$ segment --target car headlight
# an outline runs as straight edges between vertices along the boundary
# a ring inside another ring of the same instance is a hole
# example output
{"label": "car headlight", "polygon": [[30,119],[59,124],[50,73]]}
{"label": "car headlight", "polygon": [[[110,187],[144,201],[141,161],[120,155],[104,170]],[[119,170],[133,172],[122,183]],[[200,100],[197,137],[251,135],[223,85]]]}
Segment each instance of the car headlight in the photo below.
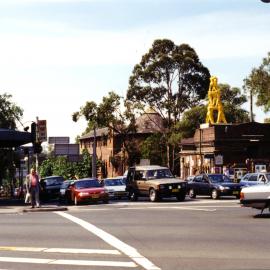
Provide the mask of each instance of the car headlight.
{"label": "car headlight", "polygon": [[86,192],[81,192],[78,194],[80,197],[87,196],[88,196],[88,193]]}
{"label": "car headlight", "polygon": [[225,187],[220,185],[219,188],[221,191],[227,190],[231,189],[229,187]]}
{"label": "car headlight", "polygon": [[159,185],[159,189],[165,189],[165,185],[161,185],[163,184]]}

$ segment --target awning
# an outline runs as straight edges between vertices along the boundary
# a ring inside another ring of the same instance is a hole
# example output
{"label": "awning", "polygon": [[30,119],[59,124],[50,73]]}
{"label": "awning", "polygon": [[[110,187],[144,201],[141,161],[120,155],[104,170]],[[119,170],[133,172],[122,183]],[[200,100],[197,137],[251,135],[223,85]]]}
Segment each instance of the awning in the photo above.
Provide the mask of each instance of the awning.
{"label": "awning", "polygon": [[24,144],[31,143],[32,141],[30,132],[25,132],[9,129],[0,129],[0,148],[11,147],[17,147]]}

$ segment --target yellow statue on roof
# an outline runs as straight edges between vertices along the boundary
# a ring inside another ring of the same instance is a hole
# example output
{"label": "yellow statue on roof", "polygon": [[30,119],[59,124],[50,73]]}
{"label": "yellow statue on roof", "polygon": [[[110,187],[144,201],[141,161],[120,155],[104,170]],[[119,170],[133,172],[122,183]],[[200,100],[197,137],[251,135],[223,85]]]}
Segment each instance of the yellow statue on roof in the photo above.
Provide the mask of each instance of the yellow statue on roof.
{"label": "yellow statue on roof", "polygon": [[[220,88],[219,88],[217,83],[218,81],[217,77],[211,75],[210,82],[208,93],[208,98],[209,102],[208,103],[206,119],[206,123],[214,124],[227,123],[226,119],[224,114],[223,107],[221,100],[221,97]],[[215,112],[213,111],[217,111],[218,115],[217,116],[217,121],[215,122],[213,113]]]}

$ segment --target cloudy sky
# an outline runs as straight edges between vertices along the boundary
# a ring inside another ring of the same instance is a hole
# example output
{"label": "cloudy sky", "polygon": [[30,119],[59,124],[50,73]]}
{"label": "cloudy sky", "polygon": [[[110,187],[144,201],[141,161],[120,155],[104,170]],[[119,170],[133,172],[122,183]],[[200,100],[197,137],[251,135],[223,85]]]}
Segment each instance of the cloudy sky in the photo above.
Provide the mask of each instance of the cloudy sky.
{"label": "cloudy sky", "polygon": [[[233,86],[242,87],[244,78],[248,76],[252,68],[258,66],[270,50],[270,4],[265,4],[258,0],[117,0],[0,0],[0,94],[7,93],[12,95],[12,100],[24,110],[24,122],[35,120],[37,116],[41,119],[46,119],[48,123],[48,136],[71,136],[71,141],[85,129],[86,125],[85,121],[72,122],[71,115],[88,101],[92,100],[98,103],[111,89],[124,96],[128,85],[128,80],[133,68],[140,60],[142,55],[148,51],[155,39],[166,38],[177,44],[187,43],[196,50],[203,64],[209,68],[211,74],[218,77],[220,83],[227,83]],[[265,116],[260,110],[256,110],[256,120],[262,122]]]}

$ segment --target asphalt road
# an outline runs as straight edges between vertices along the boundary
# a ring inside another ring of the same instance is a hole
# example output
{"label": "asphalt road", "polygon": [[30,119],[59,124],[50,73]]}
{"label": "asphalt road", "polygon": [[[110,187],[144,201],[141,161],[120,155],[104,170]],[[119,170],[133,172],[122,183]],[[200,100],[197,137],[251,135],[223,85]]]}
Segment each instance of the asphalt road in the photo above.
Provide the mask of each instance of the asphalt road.
{"label": "asphalt road", "polygon": [[184,202],[168,201],[157,203],[151,203],[143,200],[133,203],[116,201],[109,204],[71,206],[68,211],[7,214],[0,215],[0,269],[18,270],[31,269],[70,269],[74,270],[89,269],[111,269],[184,270],[211,269],[215,270],[258,269],[270,269],[270,259],[269,255],[270,241],[269,233],[270,215],[267,211],[261,216],[257,210],[246,208],[241,208],[237,200],[231,199],[226,199],[215,201],[202,197],[195,200],[188,200]]}

